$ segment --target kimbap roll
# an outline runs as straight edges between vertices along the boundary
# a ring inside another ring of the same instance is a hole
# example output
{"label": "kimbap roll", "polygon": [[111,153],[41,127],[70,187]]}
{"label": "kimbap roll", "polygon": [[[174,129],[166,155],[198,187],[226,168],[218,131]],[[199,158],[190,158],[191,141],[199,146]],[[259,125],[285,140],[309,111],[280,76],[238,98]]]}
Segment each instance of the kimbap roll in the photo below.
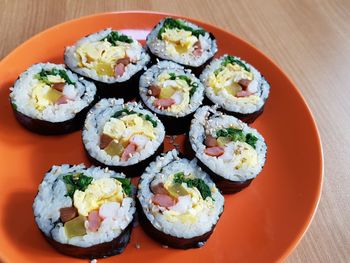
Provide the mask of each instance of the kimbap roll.
{"label": "kimbap roll", "polygon": [[135,209],[135,203],[132,194],[132,186],[129,180],[122,174],[97,167],[86,168],[83,164],[72,166],[65,164],[59,166],[54,166],[45,175],[33,204],[33,209],[36,223],[42,233],[50,244],[61,253],[74,257],[92,259],[110,256],[122,253],[130,240]]}
{"label": "kimbap roll", "polygon": [[10,97],[12,108],[19,123],[31,131],[42,134],[61,134],[68,133],[81,128],[83,124],[86,114],[94,102],[96,95],[96,88],[95,84],[77,76],[77,75],[66,69],[64,65],[48,63],[40,63],[32,66],[22,73],[11,88]]}
{"label": "kimbap roll", "polygon": [[191,148],[194,152],[199,164],[212,178],[221,192],[225,194],[237,192],[248,186],[251,182],[261,171],[265,163],[267,147],[263,138],[257,131],[238,119],[232,116],[223,114],[208,106],[204,106],[197,110],[192,121],[189,136],[189,140]]}
{"label": "kimbap roll", "polygon": [[232,115],[248,123],[252,123],[263,111],[265,103],[269,95],[270,85],[257,69],[243,60],[237,57],[229,55],[225,55],[217,59],[214,59],[204,70],[200,76],[200,78],[205,87],[205,92],[206,96],[213,104],[217,104],[224,112]]}
{"label": "kimbap roll", "polygon": [[197,75],[199,75],[201,71],[209,60],[211,60],[217,51],[217,46],[216,41],[213,35],[197,25],[185,20],[168,17],[160,21],[153,29],[147,37],[146,41],[148,49],[155,60],[155,58],[170,60],[183,65],[191,69]]}
{"label": "kimbap roll", "polygon": [[190,122],[196,109],[201,105],[204,95],[204,88],[200,81],[192,74],[190,70],[185,70],[184,67],[169,61],[161,61],[147,70],[140,78],[140,96],[143,103],[153,112],[155,112],[164,125],[168,134],[178,134],[186,132],[189,130]]}
{"label": "kimbap roll", "polygon": [[138,92],[138,84],[139,78],[142,73],[144,68],[150,60],[149,56],[145,51],[140,43],[135,39],[118,31],[109,28],[92,34],[82,38],[76,42],[73,46],[66,47],[64,56],[66,65],[74,72],[84,77],[86,77],[94,81],[97,87],[99,95],[103,97],[112,97],[123,98],[127,100],[131,99],[137,96]]}
{"label": "kimbap roll", "polygon": [[141,174],[145,168],[163,149],[163,142],[165,135],[164,126],[157,116],[144,109],[135,102],[124,103],[122,99],[101,99],[90,111],[87,116],[83,130],[82,137],[85,149],[90,159],[95,165],[107,167],[118,172],[123,172],[128,176],[137,176]]}
{"label": "kimbap roll", "polygon": [[171,247],[185,249],[196,248],[203,246],[212,233],[224,209],[224,198],[209,176],[198,167],[195,158],[191,161],[185,158],[179,159],[177,150],[173,150],[164,155],[157,157],[156,161],[150,164],[142,176],[138,186],[137,205],[139,221],[145,232],[160,243]]}

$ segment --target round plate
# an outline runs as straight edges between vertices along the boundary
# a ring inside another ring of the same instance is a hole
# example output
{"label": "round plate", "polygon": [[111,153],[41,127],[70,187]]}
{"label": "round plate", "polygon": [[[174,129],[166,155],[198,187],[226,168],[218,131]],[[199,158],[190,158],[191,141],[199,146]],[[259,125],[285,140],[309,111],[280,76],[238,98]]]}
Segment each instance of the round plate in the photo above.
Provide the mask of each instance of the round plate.
{"label": "round plate", "polygon": [[[267,162],[262,172],[248,188],[237,194],[226,196],[225,210],[212,236],[203,248],[198,249],[184,250],[167,249],[151,239],[138,226],[134,229],[130,243],[123,254],[106,259],[104,263],[119,260],[126,262],[147,261],[154,262],[209,261],[248,262],[270,262],[284,259],[298,243],[311,221],[319,200],[322,181],[323,164],[321,144],[314,120],[303,98],[295,86],[275,64],[258,50],[233,34],[206,23],[186,18],[198,24],[214,34],[217,40],[219,49],[217,56],[228,53],[239,56],[258,68],[271,84],[271,93],[264,112],[252,126],[258,129],[265,138],[268,146]],[[90,165],[83,151],[80,132],[62,136],[42,136],[31,133],[20,126],[13,116],[9,102],[9,89],[19,74],[31,65],[40,62],[49,62],[62,63],[64,47],[73,43],[83,36],[108,27],[121,30],[144,42],[146,36],[155,24],[168,14],[136,12],[106,13],[85,17],[63,23],[38,34],[17,48],[0,62],[0,103],[2,107],[0,118],[0,151],[2,164],[0,168],[1,179],[0,184],[0,244],[2,261],[9,262],[72,262],[77,260],[60,254],[50,247],[35,225],[32,210],[32,203],[44,173],[54,164],[68,163],[77,164],[83,162]],[[172,145],[167,141],[166,150],[171,149]],[[180,136],[176,139],[181,144],[184,138]]]}

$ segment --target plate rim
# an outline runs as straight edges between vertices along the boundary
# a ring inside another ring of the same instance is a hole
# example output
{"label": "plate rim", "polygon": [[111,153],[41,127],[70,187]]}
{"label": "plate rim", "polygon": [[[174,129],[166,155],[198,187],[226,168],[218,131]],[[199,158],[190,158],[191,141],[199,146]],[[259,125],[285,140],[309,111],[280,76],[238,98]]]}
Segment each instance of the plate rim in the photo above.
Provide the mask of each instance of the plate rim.
{"label": "plate rim", "polygon": [[[300,226],[300,230],[286,248],[278,257],[278,261],[283,262],[294,251],[308,230],[314,218],[320,202],[324,180],[324,159],[323,146],[319,130],[315,118],[309,105],[296,84],[292,80],[276,62],[248,41],[238,35],[223,28],[199,19],[173,13],[148,10],[140,10],[137,9],[133,10],[129,10],[105,12],[100,12],[82,16],[67,20],[47,28],[33,35],[17,46],[1,59],[0,64],[0,72],[4,66],[18,50],[23,48],[31,42],[52,30],[56,30],[63,26],[82,20],[96,18],[108,15],[131,14],[137,14],[156,15],[176,17],[192,21],[192,22],[202,24],[209,27],[215,28],[215,30],[221,31],[238,39],[250,48],[252,49],[274,66],[286,79],[297,93],[301,100],[303,105],[311,120],[312,127],[318,143],[317,143],[319,155],[320,169],[319,183],[316,190],[316,200],[313,200],[313,206],[312,211],[309,212],[307,217],[303,224]],[[5,256],[0,255],[0,259],[5,260]]]}

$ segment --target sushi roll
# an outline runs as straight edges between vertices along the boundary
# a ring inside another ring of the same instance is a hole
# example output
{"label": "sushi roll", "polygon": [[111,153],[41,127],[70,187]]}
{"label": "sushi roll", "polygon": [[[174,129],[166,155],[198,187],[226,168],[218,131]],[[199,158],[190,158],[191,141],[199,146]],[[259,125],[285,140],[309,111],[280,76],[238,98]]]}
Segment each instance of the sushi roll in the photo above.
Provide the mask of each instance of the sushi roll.
{"label": "sushi roll", "polygon": [[66,65],[74,72],[82,76],[90,79],[94,81],[98,90],[98,94],[102,97],[110,97],[123,98],[127,100],[131,99],[137,96],[138,92],[138,84],[139,78],[142,73],[144,68],[150,60],[150,56],[145,51],[140,43],[135,39],[118,31],[109,28],[92,34],[82,38],[76,42],[73,46],[66,47],[64,57]]}
{"label": "sushi roll", "polygon": [[191,73],[191,71],[173,62],[167,61],[161,61],[147,70],[140,78],[140,96],[142,101],[151,111],[156,113],[165,126],[167,134],[178,134],[187,132],[189,130],[190,122],[196,109],[202,104],[204,93],[204,88],[200,81]]}
{"label": "sushi roll", "polygon": [[247,123],[251,123],[263,112],[264,106],[269,94],[270,89],[270,85],[258,70],[248,63],[237,57],[229,55],[225,55],[217,59],[214,59],[204,70],[200,77],[201,80],[205,87],[205,93],[210,102],[219,106],[223,111],[236,117]]}
{"label": "sushi roll", "polygon": [[65,134],[79,129],[82,127],[86,114],[96,99],[96,88],[95,84],[82,78],[78,78],[78,76],[60,64],[44,63],[40,63],[30,67],[20,75],[10,90],[10,100],[15,116],[21,125],[30,130],[37,133],[50,135],[53,134]]}
{"label": "sushi roll", "polygon": [[207,62],[211,60],[217,51],[217,46],[216,41],[213,35],[197,25],[185,20],[168,17],[159,22],[153,29],[147,37],[146,41],[147,47],[154,60],[157,58],[173,61],[191,69],[198,76]]}
{"label": "sushi roll", "polygon": [[232,116],[223,114],[213,107],[205,106],[197,110],[192,121],[189,136],[190,146],[198,160],[199,165],[210,175],[222,193],[226,194],[238,192],[249,185],[254,178],[260,173],[265,163],[267,147],[263,137],[257,131],[238,119]]}
{"label": "sushi roll", "polygon": [[137,206],[139,221],[145,232],[154,239],[162,244],[170,247],[183,249],[196,248],[203,246],[213,232],[216,225],[224,209],[224,198],[209,176],[198,167],[195,158],[191,161],[185,158],[179,159],[177,150],[173,150],[162,156],[159,156],[155,162],[151,163],[142,176],[138,185]]}
{"label": "sushi roll", "polygon": [[129,179],[122,174],[97,167],[86,168],[83,164],[73,166],[64,164],[59,166],[53,166],[45,175],[33,204],[34,215],[36,224],[48,242],[59,252],[73,257],[93,259],[110,256],[122,253],[130,240],[135,209],[135,203],[132,195],[133,189]]}
{"label": "sushi roll", "polygon": [[163,151],[163,143],[165,135],[164,126],[157,116],[144,109],[135,102],[124,103],[122,99],[102,99],[90,110],[85,121],[82,136],[84,146],[89,158],[95,165],[107,167],[118,172],[122,172],[129,176],[137,176],[141,174],[145,168],[159,153]]}

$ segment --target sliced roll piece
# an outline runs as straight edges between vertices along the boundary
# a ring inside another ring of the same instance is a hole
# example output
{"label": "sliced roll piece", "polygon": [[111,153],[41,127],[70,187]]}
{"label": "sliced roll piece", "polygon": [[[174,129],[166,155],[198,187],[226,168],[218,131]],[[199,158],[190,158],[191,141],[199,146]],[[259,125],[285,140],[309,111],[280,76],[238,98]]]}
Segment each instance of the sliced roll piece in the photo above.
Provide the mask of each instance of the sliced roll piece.
{"label": "sliced roll piece", "polygon": [[127,100],[131,99],[137,96],[138,92],[138,84],[139,78],[143,71],[143,68],[150,62],[150,57],[145,51],[140,43],[135,39],[118,31],[109,28],[104,30],[97,32],[82,38],[76,42],[73,46],[66,47],[64,55],[65,62],[70,69],[80,75],[89,78],[94,81],[98,89],[98,94],[102,97],[112,97],[123,98]]}
{"label": "sliced roll piece", "polygon": [[64,65],[49,63],[41,63],[33,65],[20,75],[10,90],[10,100],[15,116],[21,125],[34,132],[47,135],[68,133],[79,129],[82,127],[86,114],[96,99],[96,87],[94,83],[80,78],[69,70],[66,69]]}
{"label": "sliced roll piece", "polygon": [[269,95],[270,85],[257,69],[245,61],[237,57],[229,55],[225,55],[217,59],[214,59],[204,70],[200,76],[200,78],[205,87],[205,92],[206,96],[212,104],[217,104],[225,113],[230,114],[248,123],[252,123],[256,118],[262,114],[266,101]]}
{"label": "sliced roll piece", "polygon": [[214,107],[204,106],[197,110],[192,121],[189,136],[190,146],[196,157],[200,166],[210,175],[215,182],[217,186],[224,194],[235,193],[240,191],[249,185],[254,178],[260,173],[265,163],[267,147],[264,139],[256,129],[250,127],[246,124],[233,116],[223,114]]}
{"label": "sliced roll piece", "polygon": [[135,204],[132,194],[132,186],[129,180],[125,176],[106,169],[95,167],[86,168],[83,164],[71,166],[67,164],[53,166],[45,175],[33,204],[33,209],[36,223],[40,230],[51,245],[61,253],[74,257],[92,259],[110,256],[122,253],[130,240],[135,209]]}
{"label": "sliced roll piece", "polygon": [[91,109],[87,116],[83,130],[82,137],[85,149],[90,159],[94,164],[112,169],[118,172],[123,172],[128,176],[137,176],[141,174],[149,163],[163,150],[163,142],[165,135],[164,127],[161,121],[153,114],[135,102],[124,103],[123,99],[102,99]]}
{"label": "sliced roll piece", "polygon": [[161,244],[176,248],[186,249],[193,248],[197,248],[203,246],[213,232],[216,225],[224,209],[224,198],[220,192],[207,174],[198,167],[195,159],[191,160],[179,158],[177,150],[173,150],[156,158],[156,162],[152,162],[141,177],[138,187],[137,206],[140,223],[146,233]]}
{"label": "sliced roll piece", "polygon": [[154,61],[156,58],[161,59],[170,60],[190,68],[198,76],[204,67],[213,57],[217,51],[217,46],[215,38],[213,35],[197,25],[186,20],[168,17],[159,22],[153,29],[147,37],[146,41],[148,49],[153,57]]}
{"label": "sliced roll piece", "polygon": [[202,103],[204,95],[204,88],[200,81],[192,74],[190,70],[186,69],[182,66],[170,61],[161,61],[147,70],[140,78],[140,96],[142,101],[151,111],[156,113],[165,126],[167,134],[179,134],[188,132],[191,120],[195,111]]}

